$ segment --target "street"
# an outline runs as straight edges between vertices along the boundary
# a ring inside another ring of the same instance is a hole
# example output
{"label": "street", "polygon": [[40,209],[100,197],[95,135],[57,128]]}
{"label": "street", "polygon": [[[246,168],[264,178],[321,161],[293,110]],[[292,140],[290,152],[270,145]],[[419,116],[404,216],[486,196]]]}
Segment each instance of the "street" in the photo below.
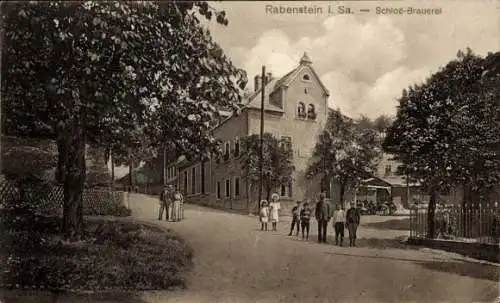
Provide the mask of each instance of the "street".
{"label": "street", "polygon": [[[147,302],[444,302],[492,302],[498,295],[498,266],[467,260],[458,255],[416,247],[407,247],[395,238],[407,235],[401,226],[395,231],[384,227],[385,222],[399,218],[374,216],[363,217],[358,233],[359,247],[351,248],[316,243],[316,223],[312,222],[310,240],[306,241],[287,236],[289,229],[289,217],[278,224],[278,232],[261,232],[256,217],[228,213],[193,205],[185,205],[185,221],[174,223],[157,221],[157,199],[135,194],[131,200],[133,217],[172,228],[188,241],[195,251],[194,268],[189,279],[188,289],[173,292],[161,291],[144,293],[141,299]],[[329,242],[332,243],[331,235],[333,228],[329,226]]]}

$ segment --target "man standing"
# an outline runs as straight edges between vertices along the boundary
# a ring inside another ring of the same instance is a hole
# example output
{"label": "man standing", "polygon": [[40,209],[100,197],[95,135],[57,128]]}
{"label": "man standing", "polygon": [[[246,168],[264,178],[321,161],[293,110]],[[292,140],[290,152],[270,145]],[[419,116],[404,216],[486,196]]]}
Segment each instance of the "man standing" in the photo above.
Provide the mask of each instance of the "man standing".
{"label": "man standing", "polygon": [[339,245],[338,238],[340,234],[340,246],[343,246],[344,232],[344,227],[346,223],[346,216],[345,212],[341,206],[339,205],[341,204],[336,204],[336,210],[334,211],[333,218],[333,222],[335,233],[335,241],[336,245]]}
{"label": "man standing", "polygon": [[169,189],[167,185],[165,185],[161,193],[159,198],[160,204],[159,215],[158,220],[162,220],[163,218],[163,213],[166,212],[166,217],[165,215],[167,222],[169,219],[168,199],[169,197]]}
{"label": "man standing", "polygon": [[300,235],[299,234],[300,216],[300,212],[299,210],[301,202],[299,201],[297,201],[297,205],[292,209],[292,220],[290,232],[287,236],[291,236],[293,232],[295,225],[296,227],[296,236]]}
{"label": "man standing", "polygon": [[321,192],[319,200],[316,205],[315,213],[315,217],[318,223],[318,242],[321,243],[326,243],[326,239],[328,222],[330,219],[330,213],[331,215],[330,207],[326,200],[326,196],[323,192],[322,194]]}
{"label": "man standing", "polygon": [[349,238],[350,242],[349,246],[355,246],[357,228],[360,222],[360,217],[359,210],[355,207],[355,203],[351,201],[350,206],[351,206],[349,210],[347,211],[346,218],[347,227],[349,232]]}

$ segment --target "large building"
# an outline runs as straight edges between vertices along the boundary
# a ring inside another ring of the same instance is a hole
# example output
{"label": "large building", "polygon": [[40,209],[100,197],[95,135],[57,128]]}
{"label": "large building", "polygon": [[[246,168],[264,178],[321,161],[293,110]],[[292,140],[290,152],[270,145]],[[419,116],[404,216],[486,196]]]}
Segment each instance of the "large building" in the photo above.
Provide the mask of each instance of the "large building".
{"label": "large building", "polygon": [[293,182],[289,184],[283,184],[274,190],[279,194],[283,211],[292,206],[296,201],[316,197],[320,189],[320,182],[316,179],[308,180],[305,176],[306,169],[311,160],[317,137],[326,124],[328,112],[328,101],[329,93],[313,68],[311,59],[305,53],[298,66],[281,78],[274,78],[269,73],[263,80],[261,76],[254,76],[254,92],[248,97],[240,114],[229,117],[217,126],[214,131],[214,136],[224,141],[222,158],[218,160],[212,159],[205,162],[196,162],[192,163],[184,162],[179,165],[178,185],[180,190],[184,193],[187,201],[217,207],[244,210],[253,210],[258,199],[257,190],[250,188],[244,175],[240,161],[241,151],[239,139],[245,136],[260,133],[260,117],[261,91],[263,87],[265,92],[264,109],[264,131],[287,141],[289,146],[293,151],[293,162],[295,169],[293,176]]}

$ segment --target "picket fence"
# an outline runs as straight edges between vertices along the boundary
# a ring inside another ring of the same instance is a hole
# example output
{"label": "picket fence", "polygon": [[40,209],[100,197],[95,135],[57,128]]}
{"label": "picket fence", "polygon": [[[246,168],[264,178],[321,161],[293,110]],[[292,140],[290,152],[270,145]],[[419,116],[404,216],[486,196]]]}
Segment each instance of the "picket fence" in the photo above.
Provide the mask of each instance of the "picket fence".
{"label": "picket fence", "polygon": [[[500,209],[498,203],[490,203],[486,204],[473,204],[459,205],[437,206],[435,214],[435,235],[437,239],[449,240],[473,243],[492,244],[498,244],[500,233]],[[416,206],[410,209],[410,238],[428,238],[428,208]]]}
{"label": "picket fence", "polygon": [[[37,210],[43,215],[57,216],[62,214],[64,194],[64,190],[62,186],[57,184],[46,183],[20,188],[13,182],[4,179],[0,183],[0,209],[11,203],[20,200],[22,195],[23,201],[35,206]],[[104,215],[119,211],[119,208],[124,206],[125,197],[123,192],[112,191],[108,189],[100,189],[91,188],[83,190],[83,213],[86,215]]]}

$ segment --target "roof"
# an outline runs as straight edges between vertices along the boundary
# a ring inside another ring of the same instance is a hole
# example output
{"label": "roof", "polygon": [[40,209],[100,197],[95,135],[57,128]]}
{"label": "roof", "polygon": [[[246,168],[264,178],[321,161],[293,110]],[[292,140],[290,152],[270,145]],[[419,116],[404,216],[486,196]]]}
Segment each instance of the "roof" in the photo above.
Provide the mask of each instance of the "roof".
{"label": "roof", "polygon": [[385,187],[391,187],[391,184],[381,179],[374,176],[367,179],[363,180],[362,181],[362,185],[366,186]]}
{"label": "roof", "polygon": [[294,69],[281,78],[276,84],[274,88],[274,91],[282,86],[288,86],[298,75],[302,70],[307,69],[305,68],[310,69],[310,70],[316,78],[317,79],[320,86],[326,94],[328,97],[330,94],[328,90],[324,85],[320,79],[319,75],[317,74],[310,64],[301,64]]}
{"label": "roof", "polygon": [[[270,103],[269,100],[270,95],[276,90],[276,85],[279,80],[277,79],[273,79],[265,85],[264,110],[273,111],[283,113],[283,109]],[[254,94],[250,95],[244,107],[245,108],[252,108],[261,109],[261,97],[262,87],[254,93]]]}
{"label": "roof", "polygon": [[[397,176],[384,177],[378,178],[392,185],[393,186],[402,187],[406,187],[407,185],[406,179],[405,176],[399,176],[395,175]],[[409,185],[412,186],[421,186],[421,184],[417,182],[410,182]]]}
{"label": "roof", "polygon": [[[269,98],[272,93],[284,86],[288,86],[297,76],[303,69],[308,68],[313,74],[324,91],[329,97],[329,93],[317,74],[311,66],[312,60],[304,53],[304,54],[299,65],[279,79],[275,78],[270,81],[265,85],[264,110],[279,113],[284,113],[283,109],[269,102]],[[261,97],[262,87],[248,96],[243,102],[244,105],[240,108],[241,111],[247,109],[261,109]],[[231,119],[235,115],[232,114],[214,127],[214,130],[221,126]]]}

